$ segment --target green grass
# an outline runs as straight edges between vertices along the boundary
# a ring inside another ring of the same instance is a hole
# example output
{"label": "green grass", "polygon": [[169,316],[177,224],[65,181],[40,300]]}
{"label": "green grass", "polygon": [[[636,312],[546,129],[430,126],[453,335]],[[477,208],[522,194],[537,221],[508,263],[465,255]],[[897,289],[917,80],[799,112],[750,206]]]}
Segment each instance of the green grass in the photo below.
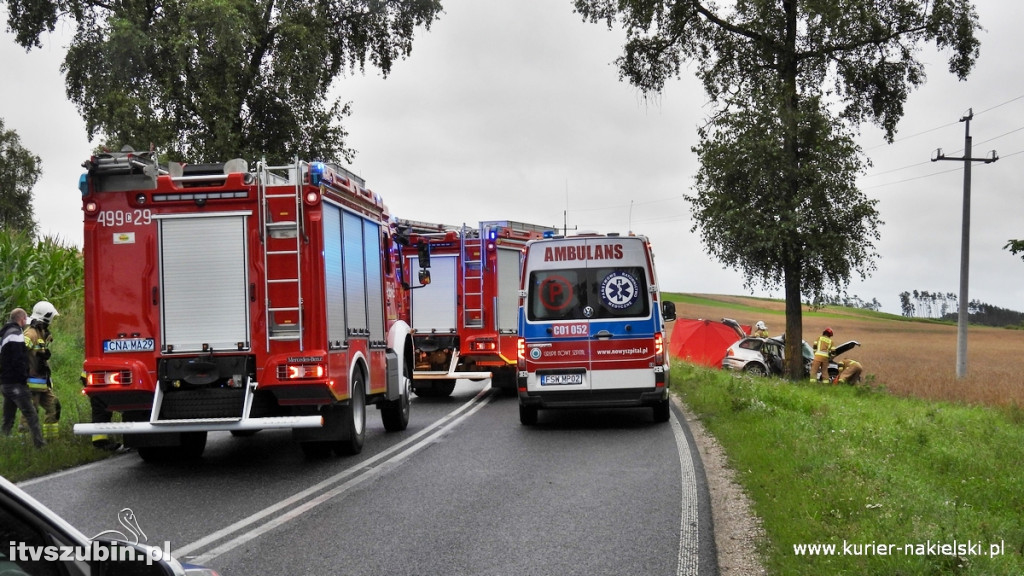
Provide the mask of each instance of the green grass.
{"label": "green grass", "polygon": [[[769,572],[781,575],[860,574],[913,575],[937,574],[1014,575],[1024,574],[1024,468],[1024,428],[1019,410],[963,406],[896,397],[864,387],[833,387],[771,379],[757,379],[676,363],[672,376],[673,389],[701,419],[707,429],[719,440],[763,523],[768,540],[762,549]],[[809,556],[797,554],[793,546],[804,544],[836,544],[839,550],[848,544],[896,545],[892,556],[872,553]],[[949,555],[934,546],[928,555],[927,544],[980,543],[980,547]],[[990,546],[1002,544],[1003,553],[989,558]],[[904,545],[921,546],[923,554],[910,554]]]}

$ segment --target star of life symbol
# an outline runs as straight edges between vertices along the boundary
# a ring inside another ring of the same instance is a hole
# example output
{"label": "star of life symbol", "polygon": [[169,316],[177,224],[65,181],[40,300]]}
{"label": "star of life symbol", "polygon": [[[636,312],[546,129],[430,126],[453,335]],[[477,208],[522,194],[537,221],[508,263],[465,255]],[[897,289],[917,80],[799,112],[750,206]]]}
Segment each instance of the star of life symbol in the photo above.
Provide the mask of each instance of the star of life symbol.
{"label": "star of life symbol", "polygon": [[616,309],[624,309],[629,307],[636,301],[638,294],[638,281],[632,275],[625,272],[617,271],[606,276],[601,285],[601,296],[604,302],[608,307]]}

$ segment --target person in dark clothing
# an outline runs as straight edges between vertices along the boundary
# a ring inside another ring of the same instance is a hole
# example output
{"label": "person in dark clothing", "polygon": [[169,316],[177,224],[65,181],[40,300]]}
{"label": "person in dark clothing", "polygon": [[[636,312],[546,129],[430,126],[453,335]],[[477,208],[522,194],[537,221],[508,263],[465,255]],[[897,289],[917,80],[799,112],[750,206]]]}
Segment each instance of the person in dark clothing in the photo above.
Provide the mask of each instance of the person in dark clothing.
{"label": "person in dark clothing", "polygon": [[28,360],[28,351],[23,332],[24,328],[28,323],[28,316],[24,309],[16,308],[10,313],[9,321],[0,331],[0,389],[4,398],[2,426],[0,430],[5,436],[10,434],[14,424],[16,413],[20,409],[27,423],[35,445],[40,448],[45,445],[36,408],[32,401],[32,395],[27,384],[29,371]]}

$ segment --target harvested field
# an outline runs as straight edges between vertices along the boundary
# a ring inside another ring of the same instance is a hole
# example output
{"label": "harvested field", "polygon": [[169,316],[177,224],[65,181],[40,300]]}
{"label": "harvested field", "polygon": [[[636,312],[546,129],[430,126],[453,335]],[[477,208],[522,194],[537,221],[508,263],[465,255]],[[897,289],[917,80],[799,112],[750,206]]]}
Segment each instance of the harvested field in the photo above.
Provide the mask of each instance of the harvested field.
{"label": "harvested field", "polygon": [[[835,344],[857,339],[862,345],[846,355],[863,363],[868,384],[881,387],[896,395],[973,404],[1024,407],[1024,331],[971,325],[968,332],[967,377],[961,380],[956,379],[957,329],[955,325],[923,321],[906,321],[893,316],[878,317],[865,311],[828,307],[814,312],[805,308],[803,315],[804,340],[813,341],[826,326],[833,328]],[[699,295],[709,303],[676,303],[679,318],[700,318],[717,320],[728,316],[747,326],[764,319],[772,335],[782,333],[786,327],[783,302],[733,296]],[[761,315],[750,311],[751,306],[764,311]]]}

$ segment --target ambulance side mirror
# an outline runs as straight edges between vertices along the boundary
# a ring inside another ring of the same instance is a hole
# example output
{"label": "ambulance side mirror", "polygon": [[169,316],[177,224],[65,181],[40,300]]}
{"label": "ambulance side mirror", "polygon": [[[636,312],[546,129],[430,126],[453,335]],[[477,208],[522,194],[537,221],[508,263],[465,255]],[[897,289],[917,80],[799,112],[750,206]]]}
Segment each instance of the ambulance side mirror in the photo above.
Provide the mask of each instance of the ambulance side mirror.
{"label": "ambulance side mirror", "polygon": [[662,312],[663,320],[667,322],[676,320],[676,311],[674,302],[670,301],[662,301],[661,308],[662,306]]}

